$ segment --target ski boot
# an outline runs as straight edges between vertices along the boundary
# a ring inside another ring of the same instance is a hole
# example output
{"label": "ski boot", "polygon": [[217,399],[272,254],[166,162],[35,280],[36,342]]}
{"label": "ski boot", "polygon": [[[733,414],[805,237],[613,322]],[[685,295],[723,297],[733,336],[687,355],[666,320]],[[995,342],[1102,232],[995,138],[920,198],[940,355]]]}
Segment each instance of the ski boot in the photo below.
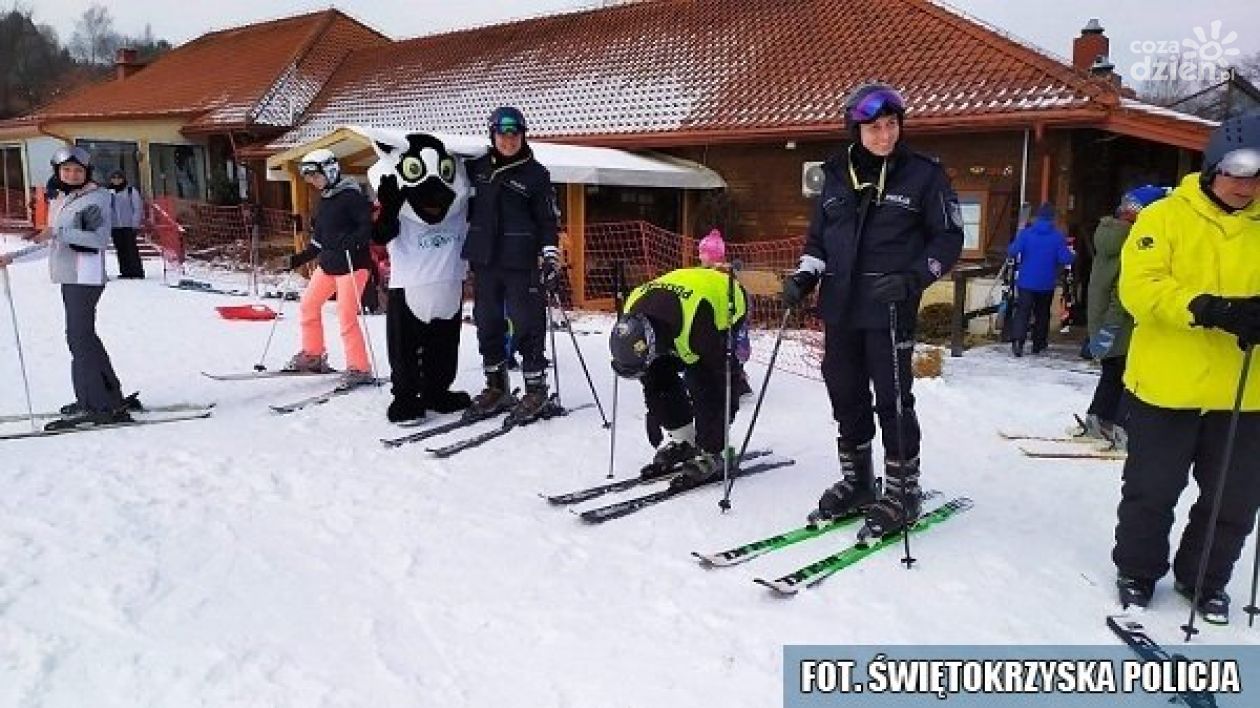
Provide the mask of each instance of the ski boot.
{"label": "ski boot", "polygon": [[676,469],[678,473],[670,480],[669,487],[670,491],[682,491],[720,480],[723,473],[723,462],[720,454],[697,450],[695,455],[681,464]]}
{"label": "ski boot", "polygon": [[874,502],[877,496],[871,457],[871,446],[869,441],[855,446],[838,436],[837,447],[842,474],[842,478],[826,490],[819,500],[817,509],[809,514],[808,523],[813,526],[824,525],[836,519],[856,512]]}
{"label": "ski boot", "polygon": [[94,426],[133,422],[133,418],[124,406],[110,411],[85,411],[51,421],[44,426],[44,430],[51,432]]}
{"label": "ski boot", "polygon": [[[1205,589],[1201,591],[1196,609],[1205,622],[1218,625],[1226,625],[1229,621],[1230,596],[1223,590],[1215,590]],[[1195,589],[1187,583],[1176,581],[1173,588],[1189,601],[1194,602]]]}
{"label": "ski boot", "polygon": [[891,459],[885,461],[885,487],[883,497],[866,509],[864,525],[858,535],[859,541],[886,536],[907,529],[916,522],[921,512],[922,494],[919,484],[919,460],[917,457],[907,462]]}
{"label": "ski boot", "polygon": [[694,423],[689,423],[684,426],[674,430],[666,431],[666,437],[657,450],[651,463],[643,467],[640,471],[640,476],[645,479],[651,479],[661,477],[672,473],[680,465],[696,456],[700,452],[694,443],[695,435]]}
{"label": "ski boot", "polygon": [[387,409],[386,415],[388,421],[393,423],[416,422],[424,420],[427,412],[423,400],[415,396],[402,395],[394,397]]}
{"label": "ski boot", "polygon": [[328,364],[327,354],[310,354],[300,350],[282,367],[281,371],[286,372],[321,373],[330,373],[334,371]]}
{"label": "ski boot", "polygon": [[[130,412],[141,412],[145,409],[138,397],[138,391],[131,394],[123,399],[123,408]],[[62,416],[71,416],[86,412],[86,408],[77,401],[61,406],[57,412]]]}
{"label": "ski boot", "polygon": [[362,386],[376,384],[375,379],[370,371],[347,368],[340,376],[336,388],[339,390],[348,390]]}
{"label": "ski boot", "polygon": [[466,392],[446,390],[438,392],[426,394],[423,399],[424,403],[432,410],[438,413],[452,413],[466,410],[471,404],[471,398]]}
{"label": "ski boot", "polygon": [[511,409],[517,402],[510,392],[510,383],[505,362],[485,367],[486,387],[477,396],[473,397],[470,404],[465,410],[463,416],[464,420],[478,420],[491,417],[503,411]]}
{"label": "ski boot", "polygon": [[1119,603],[1125,609],[1132,607],[1144,609],[1148,606],[1154,593],[1155,581],[1136,578],[1122,574],[1118,574],[1116,580]]}
{"label": "ski boot", "polygon": [[523,425],[545,417],[551,417],[556,411],[556,407],[549,394],[546,370],[525,372],[525,393],[512,409],[508,416],[509,422],[514,425]]}

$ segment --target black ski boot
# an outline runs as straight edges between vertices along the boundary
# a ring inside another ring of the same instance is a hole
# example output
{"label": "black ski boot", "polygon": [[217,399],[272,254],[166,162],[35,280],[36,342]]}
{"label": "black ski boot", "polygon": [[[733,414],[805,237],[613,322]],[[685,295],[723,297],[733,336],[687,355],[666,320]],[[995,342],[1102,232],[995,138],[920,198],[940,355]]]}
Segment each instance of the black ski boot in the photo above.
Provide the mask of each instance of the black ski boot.
{"label": "black ski boot", "polygon": [[826,490],[819,500],[817,509],[809,515],[808,522],[812,525],[820,525],[858,511],[874,502],[876,498],[876,488],[873,472],[870,442],[854,446],[842,438],[837,436],[837,448],[843,478]]}
{"label": "black ski boot", "polygon": [[[1229,621],[1230,596],[1223,590],[1215,590],[1205,589],[1201,591],[1196,609],[1205,622],[1218,625],[1227,625]],[[1176,581],[1173,588],[1189,601],[1194,602],[1195,589],[1187,583]]]}
{"label": "black ski boot", "polygon": [[470,405],[465,409],[463,417],[467,420],[476,420],[490,417],[502,411],[511,409],[516,402],[510,391],[510,384],[507,369],[504,363],[484,368],[486,388],[473,398]]}
{"label": "black ski boot", "polygon": [[86,411],[54,420],[44,426],[45,431],[58,431],[84,427],[133,422],[133,418],[124,407],[111,411]]}
{"label": "black ski boot", "polygon": [[424,420],[427,412],[423,401],[420,397],[404,395],[394,397],[387,409],[387,419],[392,423],[415,422]]}
{"label": "black ski boot", "polygon": [[649,479],[664,476],[672,473],[680,465],[693,458],[701,451],[693,443],[695,434],[694,423],[690,423],[675,430],[667,431],[667,436],[662,444],[658,448],[651,463],[643,467],[640,471],[641,478]]}
{"label": "black ski boot", "polygon": [[1132,607],[1145,609],[1149,604],[1152,598],[1156,584],[1154,580],[1139,579],[1122,573],[1117,575],[1116,582],[1119,604],[1125,609]]}
{"label": "black ski boot", "polygon": [[723,462],[720,454],[697,450],[696,454],[677,467],[678,474],[670,480],[669,489],[680,491],[700,486],[721,479],[723,472]]}
{"label": "black ski boot", "polygon": [[549,417],[554,413],[555,403],[550,399],[546,370],[531,372],[525,372],[525,393],[512,409],[508,417],[512,424],[517,425],[527,424],[543,417]]}
{"label": "black ski boot", "polygon": [[[126,411],[133,412],[140,412],[144,411],[143,405],[138,397],[138,392],[134,392],[123,399],[123,407]],[[61,406],[58,411],[61,416],[74,416],[86,412],[86,408],[77,401]]]}
{"label": "black ski boot", "polygon": [[901,531],[917,521],[922,508],[922,493],[919,483],[919,461],[917,457],[907,462],[891,459],[885,461],[885,488],[882,498],[867,508],[864,527],[859,531],[859,540],[875,537],[881,537]]}

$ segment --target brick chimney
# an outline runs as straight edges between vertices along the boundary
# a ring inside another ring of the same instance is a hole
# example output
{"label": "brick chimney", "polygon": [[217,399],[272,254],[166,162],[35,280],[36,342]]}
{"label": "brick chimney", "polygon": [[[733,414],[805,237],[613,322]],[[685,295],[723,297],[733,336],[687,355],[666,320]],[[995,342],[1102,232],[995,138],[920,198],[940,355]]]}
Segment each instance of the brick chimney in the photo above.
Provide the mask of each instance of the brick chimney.
{"label": "brick chimney", "polygon": [[138,61],[138,53],[136,49],[132,48],[121,47],[116,50],[115,63],[117,80],[125,79],[140,70],[144,65]]}
{"label": "brick chimney", "polygon": [[1109,41],[1102,26],[1097,18],[1092,18],[1081,31],[1080,36],[1073,41],[1073,67],[1079,71],[1090,72],[1099,57],[1109,57]]}

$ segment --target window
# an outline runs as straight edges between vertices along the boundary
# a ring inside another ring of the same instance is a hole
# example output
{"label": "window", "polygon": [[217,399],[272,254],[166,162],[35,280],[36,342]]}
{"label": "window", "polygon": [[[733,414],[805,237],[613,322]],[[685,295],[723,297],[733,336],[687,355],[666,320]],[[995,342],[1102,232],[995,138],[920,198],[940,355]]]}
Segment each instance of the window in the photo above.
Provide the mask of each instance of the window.
{"label": "window", "polygon": [[139,154],[137,144],[133,142],[84,139],[78,139],[76,145],[88,151],[91,155],[93,166],[93,180],[102,186],[107,183],[109,174],[116,170],[122,170],[129,184],[139,188]]}
{"label": "window", "polygon": [[963,257],[982,257],[986,245],[984,235],[985,215],[988,197],[987,193],[977,192],[960,192],[958,196],[964,231]]}
{"label": "window", "polygon": [[206,200],[206,161],[204,148],[196,145],[175,145],[153,144],[150,147],[150,161],[154,196],[167,196],[192,200]]}

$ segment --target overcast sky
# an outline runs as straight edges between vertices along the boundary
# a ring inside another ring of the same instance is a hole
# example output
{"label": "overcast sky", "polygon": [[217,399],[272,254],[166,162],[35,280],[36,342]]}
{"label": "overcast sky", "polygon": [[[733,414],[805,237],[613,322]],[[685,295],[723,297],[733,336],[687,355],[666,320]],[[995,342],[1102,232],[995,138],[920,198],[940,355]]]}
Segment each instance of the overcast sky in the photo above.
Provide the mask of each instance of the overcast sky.
{"label": "overcast sky", "polygon": [[[1260,0],[1112,0],[1103,4],[1094,0],[953,0],[950,5],[1056,54],[1070,58],[1072,40],[1090,18],[1099,17],[1111,41],[1112,60],[1130,83],[1134,64],[1147,63],[1150,49],[1161,52],[1186,39],[1195,39],[1195,28],[1202,28],[1207,40],[1212,40],[1212,22],[1220,21],[1217,37],[1225,49],[1238,48],[1243,56],[1260,50]],[[599,0],[340,0],[331,3],[326,0],[214,0],[210,2],[181,2],[169,0],[103,1],[114,17],[116,31],[138,36],[148,23],[156,36],[179,44],[208,31],[335,6],[394,39],[512,19],[600,5]],[[54,26],[64,42],[69,41],[76,21],[93,0],[0,0],[4,4],[33,9],[35,21]],[[1147,42],[1144,53],[1134,42]]]}

